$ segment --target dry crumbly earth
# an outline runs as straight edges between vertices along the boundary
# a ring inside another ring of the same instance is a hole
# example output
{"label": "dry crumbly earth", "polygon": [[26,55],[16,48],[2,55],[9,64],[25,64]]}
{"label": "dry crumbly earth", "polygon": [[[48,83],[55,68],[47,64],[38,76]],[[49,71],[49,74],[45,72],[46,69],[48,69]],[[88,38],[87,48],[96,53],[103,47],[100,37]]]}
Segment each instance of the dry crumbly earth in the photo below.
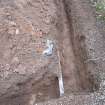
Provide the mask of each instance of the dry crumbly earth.
{"label": "dry crumbly earth", "polygon": [[[105,42],[103,35],[97,27],[96,25],[96,21],[88,1],[84,0],[23,0],[0,0],[0,105],[105,105],[105,61],[104,57],[105,47],[104,41]],[[63,97],[59,97],[59,88],[58,84],[59,70],[59,65],[58,50],[60,53],[60,59],[63,76],[65,93]],[[47,56],[43,55],[43,52],[46,48],[46,42],[48,39],[53,41],[54,45],[53,53],[51,56]]]}
{"label": "dry crumbly earth", "polygon": [[[55,49],[53,52],[53,56],[47,57],[42,54],[43,52],[46,48],[46,43],[47,39],[51,39],[55,44],[55,41],[53,37],[51,37],[52,33],[56,34],[54,30],[51,29],[55,23],[54,15],[55,11],[53,4],[51,1],[43,1],[38,0],[31,3],[31,0],[25,1],[18,0],[14,1],[10,1],[6,0],[8,1],[0,1],[0,32],[0,85],[0,95],[1,99],[0,101],[0,105],[3,103],[3,105],[5,104],[5,99],[8,99],[7,100],[6,104],[19,105],[28,104],[28,100],[32,97],[36,98],[37,101],[42,100],[42,101],[50,98],[57,97],[59,92],[56,88],[57,67],[58,63],[56,53]],[[47,96],[50,91],[51,96]],[[13,100],[13,102],[11,101],[9,100]],[[50,9],[48,8],[51,7]],[[52,32],[49,31],[51,30]],[[44,94],[45,96],[42,95]]]}

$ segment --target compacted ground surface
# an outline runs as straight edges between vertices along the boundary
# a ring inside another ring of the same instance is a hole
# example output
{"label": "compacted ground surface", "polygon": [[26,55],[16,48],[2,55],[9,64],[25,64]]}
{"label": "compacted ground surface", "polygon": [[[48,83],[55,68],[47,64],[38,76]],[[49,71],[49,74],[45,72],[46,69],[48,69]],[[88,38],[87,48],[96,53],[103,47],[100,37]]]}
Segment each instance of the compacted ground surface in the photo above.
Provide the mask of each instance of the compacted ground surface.
{"label": "compacted ground surface", "polygon": [[[47,0],[0,0],[0,105],[36,105],[36,103],[44,102],[53,99],[57,99],[50,102],[46,103],[41,103],[41,105],[45,105],[49,103],[53,105],[57,104],[57,100],[59,105],[60,105],[59,101],[64,102],[69,105],[77,105],[79,100],[80,104],[87,99],[87,103],[92,100],[94,100],[94,92],[99,90],[99,83],[96,71],[100,69],[96,66],[99,61],[95,62],[93,57],[91,60],[91,55],[96,58],[103,54],[104,50],[102,50],[100,46],[104,43],[102,40],[97,42],[98,44],[90,43],[95,40],[98,41],[98,35],[100,39],[102,38],[96,29],[94,22],[95,22],[93,18],[89,17],[91,14],[86,4],[81,0]],[[51,55],[47,55],[43,53],[47,48],[46,44],[49,39],[53,43],[53,47]],[[59,83],[61,75],[62,75],[63,84],[64,88],[64,94],[60,100],[60,87]],[[104,67],[104,63],[98,67]],[[86,38],[89,39],[85,45]],[[71,100],[75,103],[68,102]],[[84,8],[80,5],[83,4]],[[76,100],[72,99],[73,96]],[[96,35],[95,37],[90,35]],[[69,96],[71,93],[71,99]],[[90,23],[88,22],[90,18]],[[88,105],[93,105],[92,103]],[[91,53],[89,56],[89,52]]]}

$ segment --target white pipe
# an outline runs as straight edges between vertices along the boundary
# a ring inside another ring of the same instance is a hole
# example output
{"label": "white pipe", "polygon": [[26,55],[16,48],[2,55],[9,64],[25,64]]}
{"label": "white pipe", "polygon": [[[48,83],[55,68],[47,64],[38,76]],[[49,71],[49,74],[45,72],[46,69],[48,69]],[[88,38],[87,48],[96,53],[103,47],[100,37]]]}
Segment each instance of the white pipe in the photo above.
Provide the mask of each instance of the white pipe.
{"label": "white pipe", "polygon": [[64,92],[63,80],[62,75],[59,77],[58,78],[59,82],[59,86],[60,96],[63,96]]}
{"label": "white pipe", "polygon": [[63,96],[64,92],[64,87],[62,74],[62,70],[60,60],[60,55],[58,50],[58,54],[59,64],[59,77],[58,75],[59,86],[60,96]]}

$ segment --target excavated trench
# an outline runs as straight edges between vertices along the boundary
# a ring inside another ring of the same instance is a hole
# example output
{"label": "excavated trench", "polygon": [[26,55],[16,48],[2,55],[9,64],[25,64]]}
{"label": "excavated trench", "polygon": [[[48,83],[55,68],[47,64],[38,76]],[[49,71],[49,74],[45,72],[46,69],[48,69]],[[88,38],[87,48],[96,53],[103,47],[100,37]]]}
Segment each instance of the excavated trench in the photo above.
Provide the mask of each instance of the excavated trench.
{"label": "excavated trench", "polygon": [[[79,30],[75,27],[73,26],[73,22],[72,17],[70,13],[70,7],[67,6],[66,1],[67,0],[63,0],[61,1],[58,0],[54,1],[56,8],[56,13],[57,17],[56,20],[56,24],[54,24],[54,28],[56,28],[54,37],[57,43],[56,43],[58,47],[55,52],[58,51],[59,51],[60,54],[58,60],[59,58],[61,68],[58,67],[58,72],[60,68],[60,70],[63,72],[59,75],[62,75],[63,81],[64,91],[64,95],[66,94],[75,93],[73,94],[85,93],[94,92],[95,89],[97,89],[97,87],[93,78],[90,72],[90,71],[87,70],[87,66],[85,62],[87,58],[87,53],[85,49],[85,37],[79,34],[79,31],[77,36],[76,34],[75,36],[74,30]],[[11,93],[8,95],[10,96],[3,95],[6,97],[1,99],[2,100],[0,105],[4,105],[4,100],[6,104],[5,105],[10,105],[8,104],[15,105],[32,105],[35,103],[46,101],[51,99],[55,99],[60,97],[59,84],[59,76],[52,74],[46,70],[46,71],[40,79],[36,80],[34,76],[34,75],[28,80],[22,83],[18,83],[17,85],[21,90],[17,93],[14,95],[12,95],[12,90],[11,89],[9,90]],[[54,69],[55,69],[55,67],[51,68]],[[45,69],[47,68],[43,68],[41,69]]]}
{"label": "excavated trench", "polygon": [[[62,1],[64,2],[57,2],[59,3],[56,5],[60,5],[60,8],[56,9],[58,10],[58,14],[61,13],[58,20],[58,26],[57,26],[59,33],[57,37],[58,43],[59,41],[59,48],[61,59],[62,72],[63,74],[64,86],[65,92],[66,94],[82,92],[84,93],[87,92],[93,92],[98,89],[98,87],[95,83],[93,76],[92,76],[90,71],[88,71],[87,66],[85,62],[87,59],[87,54],[85,44],[85,35],[81,35],[81,31],[79,34],[77,27],[75,27],[73,22],[72,17],[70,13],[70,5],[67,4],[66,1]],[[77,30],[78,34],[75,35],[74,30]]]}

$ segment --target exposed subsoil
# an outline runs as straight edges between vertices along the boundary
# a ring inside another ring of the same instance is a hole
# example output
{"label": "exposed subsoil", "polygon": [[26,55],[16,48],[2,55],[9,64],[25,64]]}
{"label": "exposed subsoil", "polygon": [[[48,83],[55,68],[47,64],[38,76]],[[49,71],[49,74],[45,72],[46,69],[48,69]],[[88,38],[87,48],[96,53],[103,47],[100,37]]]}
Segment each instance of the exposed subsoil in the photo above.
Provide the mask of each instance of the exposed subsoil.
{"label": "exposed subsoil", "polygon": [[[58,79],[60,74],[59,69],[59,63],[58,50],[60,53],[60,60],[62,73],[63,77],[65,94],[69,94],[87,93],[93,92],[97,87],[95,83],[94,79],[91,74],[91,71],[88,71],[86,63],[83,62],[87,60],[87,53],[85,49],[85,42],[84,44],[85,37],[81,35],[82,36],[75,36],[73,27],[72,22],[73,22],[67,10],[71,8],[66,6],[66,2],[63,0],[59,1],[59,0],[7,0],[1,0],[0,3],[0,105],[33,105],[36,103],[58,98],[60,97],[59,86],[59,81]],[[47,39],[53,40],[54,45],[53,54],[50,56],[43,55],[43,52],[46,48],[46,43]],[[81,10],[81,14],[84,14]],[[79,33],[78,30],[77,28],[77,33]]]}

